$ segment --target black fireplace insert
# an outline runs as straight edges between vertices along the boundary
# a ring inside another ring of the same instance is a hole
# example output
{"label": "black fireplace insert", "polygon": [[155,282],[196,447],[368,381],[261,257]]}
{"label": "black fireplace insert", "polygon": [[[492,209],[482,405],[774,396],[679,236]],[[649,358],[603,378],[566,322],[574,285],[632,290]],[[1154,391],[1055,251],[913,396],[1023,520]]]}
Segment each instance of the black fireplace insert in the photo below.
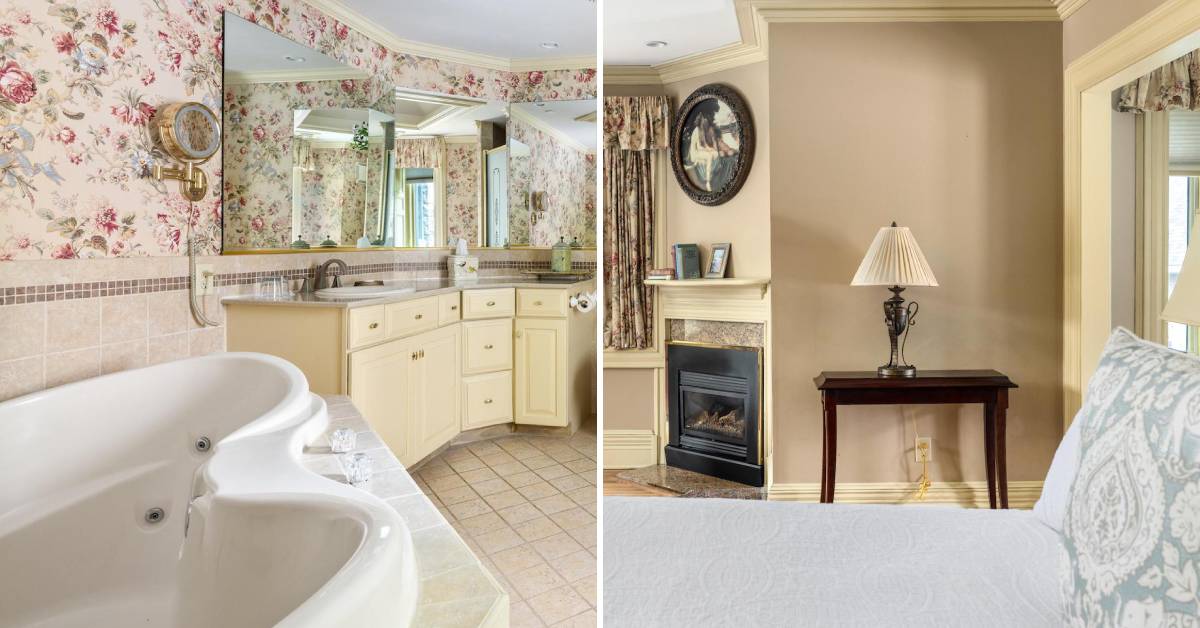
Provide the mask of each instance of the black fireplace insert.
{"label": "black fireplace insert", "polygon": [[705,345],[676,342],[668,343],[667,356],[670,442],[665,449],[667,465],[686,469],[754,486],[764,486],[761,435],[761,349]]}

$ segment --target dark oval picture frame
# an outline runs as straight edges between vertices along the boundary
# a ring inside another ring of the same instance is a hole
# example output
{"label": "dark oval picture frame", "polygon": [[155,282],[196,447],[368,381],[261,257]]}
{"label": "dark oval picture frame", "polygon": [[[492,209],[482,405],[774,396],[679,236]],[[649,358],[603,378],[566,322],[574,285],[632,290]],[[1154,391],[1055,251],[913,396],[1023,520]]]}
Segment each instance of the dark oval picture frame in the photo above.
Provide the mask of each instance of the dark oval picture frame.
{"label": "dark oval picture frame", "polygon": [[725,203],[736,195],[744,183],[752,166],[755,148],[755,131],[749,109],[741,95],[726,85],[713,83],[702,86],[690,94],[680,107],[673,126],[671,148],[672,167],[678,184],[692,200],[702,205],[713,206]]}

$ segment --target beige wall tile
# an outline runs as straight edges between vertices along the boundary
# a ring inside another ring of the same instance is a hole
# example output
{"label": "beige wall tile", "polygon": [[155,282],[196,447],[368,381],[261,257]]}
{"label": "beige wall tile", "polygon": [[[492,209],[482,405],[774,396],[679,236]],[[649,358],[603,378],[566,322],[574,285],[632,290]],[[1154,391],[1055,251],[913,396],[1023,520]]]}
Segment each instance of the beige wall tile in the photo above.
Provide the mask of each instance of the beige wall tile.
{"label": "beige wall tile", "polygon": [[191,356],[200,356],[225,350],[225,332],[224,327],[212,327],[204,329],[189,331],[189,352]]}
{"label": "beige wall tile", "polygon": [[86,379],[100,375],[101,350],[98,346],[86,349],[50,354],[45,357],[45,387],[48,388]]}
{"label": "beige wall tile", "polygon": [[148,364],[152,365],[189,357],[189,334],[184,332],[169,335],[150,338],[148,342]]}
{"label": "beige wall tile", "polygon": [[138,340],[102,346],[101,363],[102,373],[107,374],[147,366],[147,340],[143,338]]}
{"label": "beige wall tile", "polygon": [[74,299],[63,301],[57,301],[46,304],[47,315],[46,352],[58,352],[99,346],[101,342],[101,299]]}
{"label": "beige wall tile", "polygon": [[147,294],[148,314],[148,334],[152,337],[187,331],[190,317],[187,291],[167,291]]}
{"label": "beige wall tile", "polygon": [[0,362],[0,400],[9,399],[40,390],[44,383],[44,357],[39,355],[34,357]]}
{"label": "beige wall tile", "polygon": [[46,312],[44,303],[0,307],[0,339],[0,361],[9,360],[39,355],[44,352]]}
{"label": "beige wall tile", "polygon": [[102,322],[101,339],[104,344],[135,340],[143,340],[147,337],[148,321],[147,298],[146,294],[102,298]]}

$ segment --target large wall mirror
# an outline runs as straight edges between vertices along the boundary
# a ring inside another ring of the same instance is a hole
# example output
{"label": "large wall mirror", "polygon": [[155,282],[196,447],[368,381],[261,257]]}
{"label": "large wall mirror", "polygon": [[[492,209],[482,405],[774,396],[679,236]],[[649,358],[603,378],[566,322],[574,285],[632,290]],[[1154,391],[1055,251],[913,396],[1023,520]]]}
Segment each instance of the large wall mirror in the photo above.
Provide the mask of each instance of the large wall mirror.
{"label": "large wall mirror", "polygon": [[595,100],[511,103],[399,88],[383,83],[323,54],[228,13],[224,31],[224,252],[300,251],[318,248],[420,248],[453,246],[462,238],[472,247],[550,247],[560,240],[586,247],[595,246]]}

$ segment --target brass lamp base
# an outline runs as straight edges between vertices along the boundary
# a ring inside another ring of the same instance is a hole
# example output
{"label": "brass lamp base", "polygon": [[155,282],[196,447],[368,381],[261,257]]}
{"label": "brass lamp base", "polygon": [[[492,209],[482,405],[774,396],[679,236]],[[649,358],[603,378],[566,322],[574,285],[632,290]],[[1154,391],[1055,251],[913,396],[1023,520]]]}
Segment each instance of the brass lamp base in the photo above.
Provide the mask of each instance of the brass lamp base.
{"label": "brass lamp base", "polygon": [[910,378],[916,376],[916,367],[912,365],[895,366],[891,365],[878,366],[877,372],[880,377],[899,378]]}
{"label": "brass lamp base", "polygon": [[910,378],[916,376],[916,368],[904,360],[903,349],[899,340],[915,319],[919,306],[916,302],[911,302],[906,306],[901,294],[905,288],[900,286],[894,286],[889,289],[894,295],[882,304],[890,341],[890,359],[888,364],[878,367],[877,372],[880,377],[899,378]]}

